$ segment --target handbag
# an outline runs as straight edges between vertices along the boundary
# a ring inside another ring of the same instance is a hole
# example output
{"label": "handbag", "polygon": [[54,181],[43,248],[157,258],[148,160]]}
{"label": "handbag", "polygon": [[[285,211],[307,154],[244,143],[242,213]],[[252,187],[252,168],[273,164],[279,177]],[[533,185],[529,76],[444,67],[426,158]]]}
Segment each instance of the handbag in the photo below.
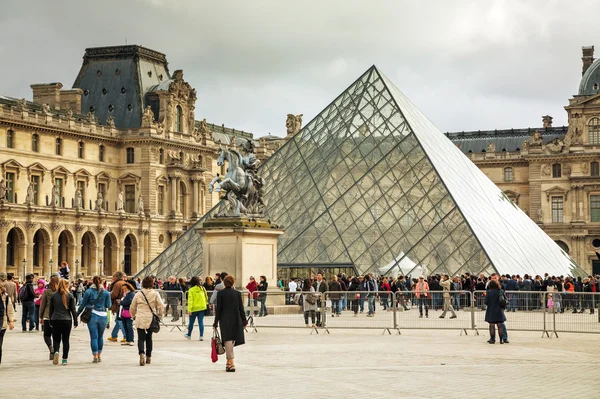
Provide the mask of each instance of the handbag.
{"label": "handbag", "polygon": [[121,318],[130,319],[131,317],[131,315],[129,309],[123,309],[121,312]]}
{"label": "handbag", "polygon": [[308,294],[306,297],[306,302],[311,305],[315,305],[316,303],[316,296],[312,294]]}
{"label": "handbag", "polygon": [[102,291],[99,291],[98,295],[92,306],[93,307],[86,307],[82,313],[81,312],[80,319],[82,323],[84,323],[88,324],[91,318],[92,312],[92,311],[95,307],[99,299],[102,294]]}
{"label": "handbag", "polygon": [[[225,353],[225,350],[220,337],[218,330],[215,327],[213,330],[213,336],[211,342],[211,347],[213,347],[216,354],[217,355],[221,355]],[[217,360],[213,360],[214,363]]]}
{"label": "handbag", "polygon": [[153,316],[152,321],[149,328],[153,333],[158,333],[160,330],[160,321],[159,317],[155,314],[146,296],[143,292],[144,291],[140,291],[144,297],[148,305]]}
{"label": "handbag", "polygon": [[507,299],[505,295],[504,291],[500,291],[499,300],[499,304],[501,309],[505,309],[507,305]]}

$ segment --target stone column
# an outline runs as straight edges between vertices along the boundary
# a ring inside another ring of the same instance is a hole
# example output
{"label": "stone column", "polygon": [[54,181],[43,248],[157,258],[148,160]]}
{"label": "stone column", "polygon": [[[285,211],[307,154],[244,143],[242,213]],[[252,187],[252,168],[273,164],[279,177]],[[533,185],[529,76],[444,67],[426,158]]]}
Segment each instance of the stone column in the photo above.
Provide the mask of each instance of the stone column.
{"label": "stone column", "polygon": [[173,215],[177,214],[177,188],[178,184],[177,183],[178,179],[175,177],[171,177],[170,183],[171,185],[171,207],[170,214]]}
{"label": "stone column", "polygon": [[50,266],[49,265],[49,261],[52,256],[53,246],[52,244],[45,244],[44,249],[44,253],[45,255],[43,260],[42,261],[42,273],[45,277],[49,279],[51,274]]}
{"label": "stone column", "polygon": [[192,202],[191,217],[197,217],[198,213],[198,188],[199,182],[196,178],[192,178],[192,186],[193,184],[192,191]]}
{"label": "stone column", "polygon": [[102,243],[98,243],[97,248],[96,265],[94,265],[96,271],[93,275],[99,275],[103,274],[103,270],[100,266],[100,261],[102,261],[103,268],[104,266],[105,259],[104,258],[104,246],[103,241],[102,239]]}
{"label": "stone column", "polygon": [[6,238],[7,234],[7,230],[4,225],[8,222],[3,221],[1,226],[0,224],[0,272],[7,272],[6,257],[7,243]]}
{"label": "stone column", "polygon": [[[34,246],[32,240],[28,240],[28,242],[25,247],[25,258],[27,262],[26,271],[28,273],[32,273],[33,271],[33,258]],[[28,239],[29,234],[27,234],[25,239]]]}

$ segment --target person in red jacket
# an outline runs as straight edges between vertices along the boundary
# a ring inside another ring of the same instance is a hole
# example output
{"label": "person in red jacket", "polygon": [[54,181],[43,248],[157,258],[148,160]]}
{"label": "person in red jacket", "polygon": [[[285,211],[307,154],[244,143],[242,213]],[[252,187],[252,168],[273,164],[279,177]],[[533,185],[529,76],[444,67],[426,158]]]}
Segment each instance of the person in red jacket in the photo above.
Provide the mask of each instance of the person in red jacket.
{"label": "person in red jacket", "polygon": [[247,303],[248,308],[245,315],[249,316],[250,314],[250,310],[251,300],[253,300],[254,312],[255,317],[258,313],[256,309],[257,307],[257,301],[258,297],[257,288],[257,284],[253,276],[250,276],[249,282],[246,286],[246,289],[249,291],[248,296],[248,305]]}
{"label": "person in red jacket", "polygon": [[380,290],[383,293],[379,294],[381,295],[383,310],[387,310],[388,308],[389,293],[391,292],[391,288],[389,283],[387,277],[383,277],[381,285]]}
{"label": "person in red jacket", "polygon": [[415,296],[417,300],[419,308],[420,318],[424,317],[423,316],[423,304],[425,308],[425,314],[428,319],[428,306],[429,290],[429,286],[427,281],[425,281],[424,276],[420,276],[418,281],[414,287]]}

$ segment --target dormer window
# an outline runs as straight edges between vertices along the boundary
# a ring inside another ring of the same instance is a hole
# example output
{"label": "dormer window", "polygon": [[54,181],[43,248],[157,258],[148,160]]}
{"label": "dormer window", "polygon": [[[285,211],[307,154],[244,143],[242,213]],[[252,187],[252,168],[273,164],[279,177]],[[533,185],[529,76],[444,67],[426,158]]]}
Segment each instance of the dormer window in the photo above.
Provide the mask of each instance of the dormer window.
{"label": "dormer window", "polygon": [[181,133],[182,132],[183,118],[183,110],[182,108],[179,104],[176,108],[175,123],[175,132]]}

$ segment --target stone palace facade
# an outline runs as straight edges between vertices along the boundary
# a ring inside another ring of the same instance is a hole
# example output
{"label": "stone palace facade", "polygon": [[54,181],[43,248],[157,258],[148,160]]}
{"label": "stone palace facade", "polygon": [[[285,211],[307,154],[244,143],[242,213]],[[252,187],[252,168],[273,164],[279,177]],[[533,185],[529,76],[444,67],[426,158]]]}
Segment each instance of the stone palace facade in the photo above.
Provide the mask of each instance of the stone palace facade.
{"label": "stone palace facade", "polygon": [[[217,201],[218,193],[208,194],[207,186],[218,173],[224,174],[225,167],[217,167],[216,160],[219,146],[236,146],[253,139],[252,134],[195,120],[196,91],[185,81],[181,69],[170,73],[165,55],[143,47],[131,45],[86,49],[83,64],[72,88],[64,91],[62,83],[32,84],[33,102],[0,96],[0,199],[0,271],[22,276],[27,271],[44,277],[57,270],[62,261],[68,262],[73,276],[110,275],[117,270],[124,270],[128,275],[134,274],[172,243]],[[271,135],[256,141],[258,159],[266,159],[278,145]]]}
{"label": "stone palace facade", "polygon": [[593,59],[594,47],[583,47],[583,63],[582,78],[578,92],[565,107],[568,117],[568,126],[553,127],[550,115],[542,117],[543,126],[539,128],[511,129],[505,130],[447,133],[448,137],[498,186],[577,262],[589,273],[600,274],[600,261],[596,253],[600,248],[600,60]]}

